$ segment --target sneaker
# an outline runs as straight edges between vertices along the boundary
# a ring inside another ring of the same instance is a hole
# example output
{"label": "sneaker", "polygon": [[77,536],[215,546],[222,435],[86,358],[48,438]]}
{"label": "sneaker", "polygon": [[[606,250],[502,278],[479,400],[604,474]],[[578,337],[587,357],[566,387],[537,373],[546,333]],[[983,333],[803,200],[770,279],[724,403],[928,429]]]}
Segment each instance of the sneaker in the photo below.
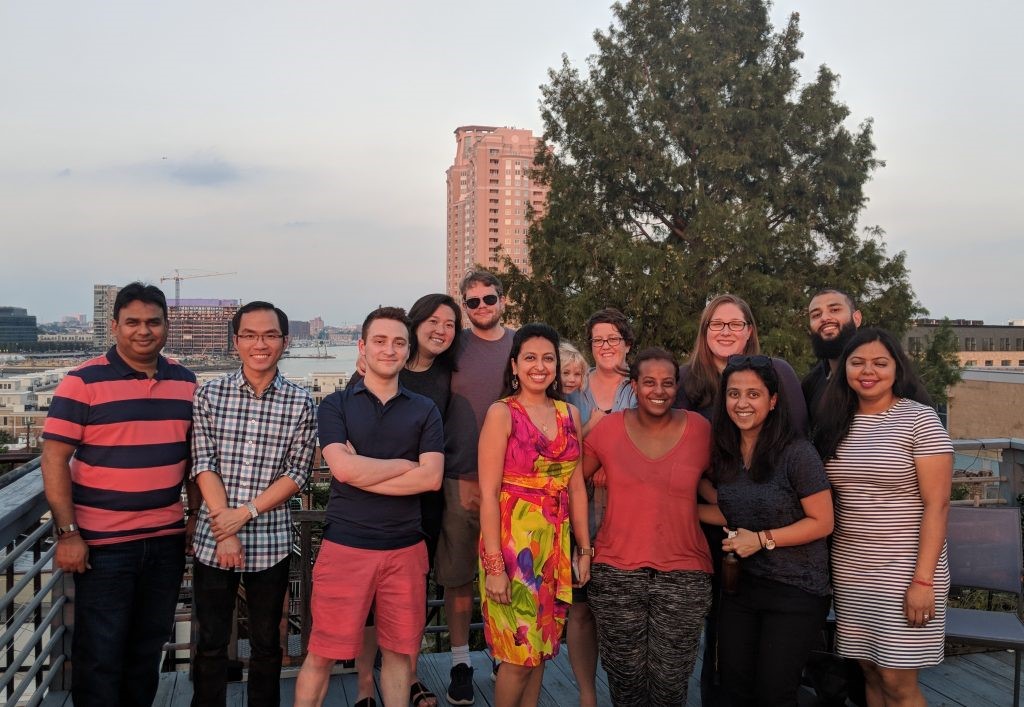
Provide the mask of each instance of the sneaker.
{"label": "sneaker", "polygon": [[446,696],[449,703],[453,705],[470,705],[474,703],[474,694],[472,678],[473,676],[473,667],[463,664],[457,664],[451,668],[450,674],[451,682],[448,688]]}

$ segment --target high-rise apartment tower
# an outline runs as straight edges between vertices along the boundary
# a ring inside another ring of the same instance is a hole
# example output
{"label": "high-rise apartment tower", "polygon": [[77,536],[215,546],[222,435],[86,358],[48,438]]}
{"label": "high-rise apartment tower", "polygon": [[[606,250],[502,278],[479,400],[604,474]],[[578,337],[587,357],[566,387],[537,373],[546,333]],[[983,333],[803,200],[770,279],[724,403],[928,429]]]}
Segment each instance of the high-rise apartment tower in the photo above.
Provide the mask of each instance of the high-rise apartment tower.
{"label": "high-rise apartment tower", "polygon": [[96,349],[107,350],[114,342],[111,326],[114,303],[121,286],[110,285],[94,284],[93,319],[93,344]]}
{"label": "high-rise apartment tower", "polygon": [[548,188],[531,180],[533,159],[540,142],[530,130],[470,125],[455,129],[457,149],[453,165],[447,170],[447,243],[446,284],[449,294],[460,300],[459,284],[464,275],[478,265],[500,268],[506,255],[519,268],[529,272],[528,235],[530,221],[527,213],[532,207],[534,219],[538,218],[545,208]]}

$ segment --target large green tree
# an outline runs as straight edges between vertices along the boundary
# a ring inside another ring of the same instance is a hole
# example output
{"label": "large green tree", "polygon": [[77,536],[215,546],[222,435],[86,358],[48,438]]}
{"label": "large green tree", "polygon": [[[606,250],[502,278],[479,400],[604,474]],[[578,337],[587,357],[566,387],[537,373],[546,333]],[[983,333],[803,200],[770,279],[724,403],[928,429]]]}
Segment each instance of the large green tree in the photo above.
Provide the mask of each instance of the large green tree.
{"label": "large green tree", "polygon": [[935,333],[928,339],[927,346],[921,351],[912,353],[917,372],[936,406],[948,403],[950,389],[962,380],[962,367],[959,362],[957,338],[949,318],[944,318]]}
{"label": "large green tree", "polygon": [[691,349],[700,312],[711,295],[730,291],[747,299],[756,313],[764,350],[807,364],[806,307],[810,293],[825,286],[842,288],[855,296],[868,321],[902,333],[918,308],[908,280],[904,254],[887,255],[880,228],[859,229],[857,219],[865,203],[864,184],[881,162],[875,158],[871,121],[849,128],[849,109],[835,98],[837,76],[823,65],[811,82],[801,85],[796,63],[801,57],[797,14],[778,33],[772,28],[764,0],[637,0],[613,5],[615,23],[594,35],[598,50],[583,73],[565,58],[541,90],[546,149],[537,152],[536,177],[551,187],[546,215],[532,224],[529,239],[532,277],[506,262],[512,314],[521,321],[545,320],[580,343],[587,315],[603,306],[619,306],[635,323],[641,345],[661,345],[681,354]]}

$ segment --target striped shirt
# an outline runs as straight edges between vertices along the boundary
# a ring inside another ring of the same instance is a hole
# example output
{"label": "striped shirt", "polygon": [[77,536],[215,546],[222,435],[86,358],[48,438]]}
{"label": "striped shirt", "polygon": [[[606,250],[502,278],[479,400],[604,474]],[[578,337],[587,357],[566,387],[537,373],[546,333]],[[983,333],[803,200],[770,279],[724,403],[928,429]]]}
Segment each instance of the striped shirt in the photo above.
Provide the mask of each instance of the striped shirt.
{"label": "striped shirt", "polygon": [[[316,414],[313,402],[306,390],[288,381],[279,372],[261,396],[257,396],[240,370],[203,384],[195,391],[192,442],[193,462],[192,477],[211,470],[221,477],[229,507],[236,507],[252,500],[279,478],[287,477],[302,489],[310,473],[316,440]],[[237,535],[245,551],[245,566],[238,571],[260,571],[270,568],[289,555],[291,547],[291,514],[286,503],[263,513],[243,526]],[[216,557],[216,542],[211,532],[208,508],[204,501],[199,514],[193,543],[196,560],[212,567],[219,567]]]}
{"label": "striped shirt", "polygon": [[186,368],[159,355],[154,379],[130,367],[112,347],[105,355],[90,360],[68,373],[57,387],[44,425],[43,438],[71,445],[76,448],[70,464],[75,521],[88,545],[104,545],[185,532],[180,492],[189,456],[188,438],[192,416],[192,400],[197,378]]}

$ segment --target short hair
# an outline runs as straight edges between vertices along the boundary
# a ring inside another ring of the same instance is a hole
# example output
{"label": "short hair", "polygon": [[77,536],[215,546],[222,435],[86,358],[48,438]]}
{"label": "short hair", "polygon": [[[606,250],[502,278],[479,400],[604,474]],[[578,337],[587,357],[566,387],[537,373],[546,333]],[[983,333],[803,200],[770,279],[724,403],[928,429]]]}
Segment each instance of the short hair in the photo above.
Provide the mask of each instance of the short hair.
{"label": "short hair", "polygon": [[512,369],[512,363],[518,356],[524,343],[532,338],[542,338],[551,342],[554,348],[556,358],[555,367],[555,379],[545,392],[548,398],[563,399],[560,392],[561,386],[561,370],[560,339],[556,330],[548,324],[537,322],[524,325],[514,334],[509,359],[506,365],[503,382],[504,386],[502,397],[506,397],[513,394],[514,390],[512,386],[514,375]]}
{"label": "short hair", "polygon": [[162,311],[164,319],[168,320],[168,311],[165,294],[157,286],[136,281],[121,288],[115,298],[112,317],[114,321],[118,321],[120,310],[132,302],[136,301],[159,306]]}
{"label": "short hair", "polygon": [[413,304],[408,313],[410,324],[411,334],[409,352],[409,360],[413,361],[416,357],[418,350],[418,329],[420,325],[427,321],[440,306],[447,306],[454,312],[454,318],[455,338],[451,346],[436,357],[435,362],[451,372],[457,370],[456,361],[456,340],[462,328],[462,315],[461,308],[455,300],[450,295],[438,293],[423,295]]}
{"label": "short hair", "polygon": [[288,336],[289,330],[289,322],[286,314],[280,309],[274,306],[272,303],[264,301],[252,301],[239,308],[233,316],[231,322],[233,334],[238,335],[240,328],[241,320],[243,315],[255,311],[273,311],[277,316],[282,336]]}
{"label": "short hair", "polygon": [[460,284],[460,293],[464,299],[469,287],[474,284],[494,287],[497,295],[500,297],[504,297],[504,289],[501,281],[497,276],[490,272],[485,270],[475,270],[467,273]]}
{"label": "short hair", "polygon": [[368,314],[362,325],[361,332],[361,338],[365,341],[368,334],[369,328],[373,321],[380,319],[388,319],[400,322],[405,326],[410,339],[412,338],[411,322],[404,309],[399,307],[379,307]]}
{"label": "short hair", "polygon": [[587,385],[587,372],[589,368],[589,363],[580,351],[569,341],[562,340],[559,346],[560,364],[559,371],[571,365],[577,365],[582,369],[583,373],[580,389],[586,389]]}
{"label": "short hair", "polygon": [[673,354],[661,347],[649,347],[640,352],[635,358],[630,367],[629,376],[629,380],[636,382],[639,378],[641,364],[647,361],[665,361],[672,365],[674,373],[674,378],[678,380],[679,372],[679,365]]}
{"label": "short hair", "polygon": [[835,288],[824,288],[819,290],[812,295],[811,300],[820,296],[827,294],[837,294],[844,298],[850,307],[851,313],[858,310],[854,298],[846,292]]}
{"label": "short hair", "polygon": [[601,323],[613,324],[628,346],[632,347],[635,342],[635,335],[628,319],[620,310],[612,307],[606,307],[595,312],[591,315],[586,324],[586,329],[588,341],[592,338],[593,330],[594,326]]}

